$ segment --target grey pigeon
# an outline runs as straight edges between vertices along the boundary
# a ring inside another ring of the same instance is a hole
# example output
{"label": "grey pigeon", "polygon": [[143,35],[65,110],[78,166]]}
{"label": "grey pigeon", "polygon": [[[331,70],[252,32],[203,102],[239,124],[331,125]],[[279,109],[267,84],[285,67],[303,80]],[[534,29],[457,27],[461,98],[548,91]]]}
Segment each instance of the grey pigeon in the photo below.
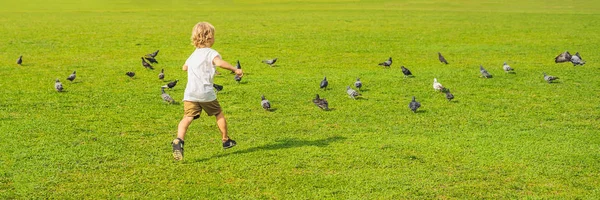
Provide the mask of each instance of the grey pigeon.
{"label": "grey pigeon", "polygon": [[489,71],[485,70],[480,64],[480,70],[482,77],[487,78],[492,78],[492,75],[487,72]]}
{"label": "grey pigeon", "polygon": [[63,86],[61,82],[60,83],[59,79],[56,79],[55,83],[55,87],[56,91],[61,92],[63,91]]}
{"label": "grey pigeon", "polygon": [[449,102],[450,101],[453,99],[454,99],[454,95],[450,93],[450,90],[448,89],[445,90],[445,95]]}
{"label": "grey pigeon", "polygon": [[514,74],[514,69],[509,66],[505,61],[503,65],[503,70],[508,73],[513,72]]}
{"label": "grey pigeon", "polygon": [[328,105],[328,104],[327,100],[323,98],[323,99],[320,98],[318,94],[317,94],[315,99],[312,100],[314,104],[318,106],[320,108],[324,110],[329,110]]}
{"label": "grey pigeon", "polygon": [[158,77],[160,80],[164,80],[165,74],[164,73],[164,69],[161,69],[161,71],[158,75]]}
{"label": "grey pigeon", "polygon": [[261,105],[265,110],[270,111],[271,107],[271,105],[269,101],[269,100],[266,99],[264,95],[262,95],[261,98]]}
{"label": "grey pigeon", "polygon": [[409,104],[409,108],[414,112],[412,113],[416,113],[417,109],[420,108],[421,104],[415,100],[415,95],[414,97],[413,95],[412,100]]}
{"label": "grey pigeon", "polygon": [[555,63],[558,63],[567,62],[571,61],[572,55],[567,51],[564,52],[555,57]]}
{"label": "grey pigeon", "polygon": [[390,56],[389,59],[386,61],[378,64],[378,65],[386,67],[390,67],[392,63],[392,59]]}
{"label": "grey pigeon", "polygon": [[321,82],[320,85],[320,89],[325,89],[325,91],[328,85],[328,82],[325,76],[324,78]]}
{"label": "grey pigeon", "polygon": [[167,88],[171,89],[176,86],[176,85],[178,81],[179,80],[175,80],[175,81],[170,82],[166,85],[162,86],[163,88]]}
{"label": "grey pigeon", "polygon": [[355,99],[356,99],[356,96],[357,98],[360,94],[349,86],[347,86],[347,91],[346,91],[350,98]]}
{"label": "grey pigeon", "polygon": [[72,82],[76,77],[76,71],[73,72],[73,73],[68,76],[67,80],[71,81]]}
{"label": "grey pigeon", "polygon": [[169,94],[165,93],[164,88],[161,88],[162,93],[161,96],[164,101],[168,103],[173,103],[174,101],[174,100]]}
{"label": "grey pigeon", "polygon": [[23,56],[22,55],[17,59],[16,63],[19,65],[21,65],[23,61],[22,58]]}
{"label": "grey pigeon", "polygon": [[438,53],[438,58],[440,62],[445,64],[449,64],[442,54],[439,52]]}
{"label": "grey pigeon", "polygon": [[355,83],[354,84],[357,89],[358,89],[359,91],[362,86],[362,81],[361,83],[360,78],[357,78]]}
{"label": "grey pigeon", "polygon": [[143,58],[145,57],[141,57],[142,63],[142,65],[146,68],[153,70],[154,68],[149,64],[151,63],[145,62],[147,61]]}
{"label": "grey pigeon", "polygon": [[551,82],[555,80],[560,78],[553,76],[551,76],[547,75],[544,71],[543,73],[544,77],[544,80],[548,82],[549,83],[553,83]]}
{"label": "grey pigeon", "polygon": [[412,75],[411,71],[403,66],[401,66],[402,71],[405,77],[412,76]]}
{"label": "grey pigeon", "polygon": [[150,54],[147,54],[146,57],[148,57],[155,58],[159,52],[159,50],[156,50],[156,51]]}
{"label": "grey pigeon", "polygon": [[576,54],[572,56],[570,61],[572,62],[574,66],[580,65],[584,65],[585,64],[585,60],[584,62],[579,54],[579,52],[576,52]]}
{"label": "grey pigeon", "polygon": [[222,85],[214,84],[213,82],[213,86],[218,93],[220,91],[223,90],[223,86]]}
{"label": "grey pigeon", "polygon": [[136,75],[135,74],[134,72],[126,72],[126,75],[130,77],[131,78],[132,78]]}
{"label": "grey pigeon", "polygon": [[275,58],[271,60],[263,60],[262,62],[271,66],[272,67],[277,60],[277,58]]}
{"label": "grey pigeon", "polygon": [[[240,82],[242,78],[243,77],[241,77],[236,74],[234,78],[237,83],[241,83]],[[241,69],[241,66],[239,61],[238,59],[236,66],[237,69]]]}

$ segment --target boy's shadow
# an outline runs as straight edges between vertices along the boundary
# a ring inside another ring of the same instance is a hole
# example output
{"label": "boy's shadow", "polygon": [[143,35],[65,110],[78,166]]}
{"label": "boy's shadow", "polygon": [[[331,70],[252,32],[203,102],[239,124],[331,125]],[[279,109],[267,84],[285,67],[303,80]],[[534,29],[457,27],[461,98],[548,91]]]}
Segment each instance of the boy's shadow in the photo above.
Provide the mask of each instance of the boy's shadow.
{"label": "boy's shadow", "polygon": [[293,138],[284,139],[276,141],[277,142],[273,144],[269,144],[261,146],[253,147],[238,151],[235,151],[231,153],[220,154],[214,155],[208,158],[198,159],[194,161],[198,162],[202,162],[207,161],[211,159],[219,158],[234,154],[241,154],[250,153],[258,151],[273,150],[292,148],[307,146],[325,147],[326,146],[333,142],[336,142],[347,139],[345,137],[337,136],[327,138],[318,140],[300,140]]}

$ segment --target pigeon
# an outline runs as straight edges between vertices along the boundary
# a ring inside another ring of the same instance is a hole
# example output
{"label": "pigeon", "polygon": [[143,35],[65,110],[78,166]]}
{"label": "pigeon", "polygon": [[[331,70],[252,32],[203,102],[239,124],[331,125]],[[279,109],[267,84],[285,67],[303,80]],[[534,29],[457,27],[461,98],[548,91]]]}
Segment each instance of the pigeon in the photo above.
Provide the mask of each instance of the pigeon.
{"label": "pigeon", "polygon": [[545,72],[543,72],[544,78],[544,80],[548,82],[549,83],[553,83],[551,82],[557,79],[559,79],[559,77],[552,76],[548,76]]}
{"label": "pigeon", "polygon": [[452,101],[450,100],[454,99],[454,95],[450,93],[450,91],[451,90],[447,89],[445,91],[446,99],[447,97],[448,101]]}
{"label": "pigeon", "polygon": [[[236,74],[234,78],[237,83],[241,83],[240,82],[242,78],[243,77],[241,77]],[[237,69],[241,69],[241,66],[239,61],[238,59],[236,66]]]}
{"label": "pigeon", "polygon": [[325,89],[326,90],[327,85],[328,87],[328,82],[325,76],[324,79],[321,81],[320,86],[321,89]]}
{"label": "pigeon", "polygon": [[386,61],[378,64],[378,65],[386,67],[390,67],[392,63],[392,59],[390,56],[389,59]]}
{"label": "pigeon", "polygon": [[413,76],[412,75],[411,71],[403,66],[401,66],[402,71],[405,77],[409,76]]}
{"label": "pigeon", "polygon": [[449,64],[439,51],[438,53],[438,57],[440,62],[445,64]]}
{"label": "pigeon", "polygon": [[261,105],[266,111],[270,111],[271,107],[271,105],[269,101],[269,100],[266,99],[264,95],[261,96],[262,101],[261,99]]}
{"label": "pigeon", "polygon": [[131,78],[132,78],[136,75],[135,74],[134,72],[126,72],[126,75],[130,77]]}
{"label": "pigeon", "polygon": [[444,90],[444,86],[443,88],[442,84],[439,83],[435,77],[434,79],[433,86],[434,90],[438,91],[442,91]]}
{"label": "pigeon", "polygon": [[63,86],[61,82],[60,83],[59,79],[56,79],[55,83],[55,87],[56,91],[61,92],[63,91]]}
{"label": "pigeon", "polygon": [[421,104],[415,100],[415,95],[414,97],[413,95],[412,100],[409,104],[409,108],[414,112],[412,113],[416,113],[417,109],[420,108]]}
{"label": "pigeon", "polygon": [[162,93],[161,96],[164,101],[168,103],[173,103],[174,101],[174,100],[169,94],[165,93],[164,88],[161,88]]}
{"label": "pigeon", "polygon": [[158,61],[153,57],[145,57],[145,59],[151,63],[158,63]]}
{"label": "pigeon", "polygon": [[71,81],[72,82],[76,77],[76,71],[73,72],[73,73],[68,76],[67,80]]}
{"label": "pigeon", "polygon": [[492,75],[480,65],[480,71],[482,75],[481,77],[488,78],[492,78]]}
{"label": "pigeon", "polygon": [[16,63],[19,65],[21,65],[23,60],[22,59],[23,56],[22,55],[17,59]]}
{"label": "pigeon", "polygon": [[162,86],[162,88],[167,88],[171,89],[176,86],[176,85],[178,81],[179,80],[175,80],[175,81],[170,82],[166,85]]}
{"label": "pigeon", "polygon": [[164,80],[164,75],[165,77],[164,70],[165,69],[161,69],[161,71],[158,75],[158,77],[160,80]]}
{"label": "pigeon", "polygon": [[213,86],[217,92],[221,91],[223,88],[223,86],[222,85],[214,84],[213,82]]}
{"label": "pigeon", "polygon": [[571,61],[572,55],[567,51],[564,52],[555,57],[555,63],[558,63],[567,62]]}
{"label": "pigeon", "polygon": [[147,54],[146,57],[148,57],[155,58],[159,52],[159,50],[156,51],[150,54]]}
{"label": "pigeon", "polygon": [[355,83],[354,84],[357,89],[358,89],[359,91],[362,86],[362,81],[361,83],[360,78],[357,78]]}
{"label": "pigeon", "polygon": [[514,74],[514,69],[509,66],[505,61],[503,65],[503,70],[508,73],[513,72]]}
{"label": "pigeon", "polygon": [[360,94],[349,86],[347,86],[347,91],[346,91],[350,98],[355,99],[356,99],[356,97],[360,95]]}
{"label": "pigeon", "polygon": [[151,63],[146,62],[144,58],[145,57],[141,57],[142,63],[142,65],[146,68],[153,70],[154,68],[149,64]]}
{"label": "pigeon", "polygon": [[573,64],[575,66],[579,65],[583,65],[585,64],[585,60],[584,62],[579,54],[579,52],[576,52],[576,54],[572,56],[570,60]]}
{"label": "pigeon", "polygon": [[324,110],[329,110],[328,105],[328,104],[327,100],[323,98],[323,99],[320,98],[318,94],[317,94],[315,99],[312,100],[314,104],[318,106],[320,108]]}
{"label": "pigeon", "polygon": [[277,60],[277,58],[275,58],[271,60],[263,60],[262,62],[271,66],[272,67]]}

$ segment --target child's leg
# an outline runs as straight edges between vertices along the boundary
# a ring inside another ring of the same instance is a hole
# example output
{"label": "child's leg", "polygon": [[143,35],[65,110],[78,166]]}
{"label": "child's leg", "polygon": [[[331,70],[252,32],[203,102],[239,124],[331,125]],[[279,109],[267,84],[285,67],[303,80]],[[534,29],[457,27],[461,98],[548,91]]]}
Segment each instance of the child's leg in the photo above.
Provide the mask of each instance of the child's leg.
{"label": "child's leg", "polygon": [[216,117],[216,121],[220,131],[222,135],[222,141],[227,141],[229,138],[227,130],[227,123],[225,118],[223,112],[218,113],[220,114],[215,115]]}
{"label": "child's leg", "polygon": [[194,117],[184,116],[180,122],[178,126],[178,131],[177,138],[179,138],[182,140],[184,140],[185,135],[189,126],[194,119]]}

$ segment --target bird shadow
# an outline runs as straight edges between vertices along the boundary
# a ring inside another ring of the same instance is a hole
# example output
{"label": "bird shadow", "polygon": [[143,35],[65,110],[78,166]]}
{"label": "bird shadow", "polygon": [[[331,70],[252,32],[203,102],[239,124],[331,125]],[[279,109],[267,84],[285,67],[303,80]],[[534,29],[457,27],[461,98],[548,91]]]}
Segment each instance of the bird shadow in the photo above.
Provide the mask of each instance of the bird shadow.
{"label": "bird shadow", "polygon": [[427,113],[427,110],[416,110],[418,111],[414,112],[415,114],[418,113]]}
{"label": "bird shadow", "polygon": [[327,138],[318,140],[303,140],[292,138],[288,138],[275,141],[275,143],[260,146],[252,147],[245,149],[237,151],[229,152],[221,154],[214,155],[210,157],[206,158],[196,159],[195,162],[204,162],[213,159],[225,157],[230,155],[234,155],[251,153],[259,151],[266,151],[284,149],[295,148],[309,146],[321,147],[325,147],[329,145],[334,142],[338,142],[346,139],[345,137],[337,136]]}
{"label": "bird shadow", "polygon": [[362,92],[367,92],[370,90],[368,89],[360,89],[357,91]]}
{"label": "bird shadow", "polygon": [[265,111],[269,112],[275,112],[279,109],[275,108],[269,108],[271,109]]}

